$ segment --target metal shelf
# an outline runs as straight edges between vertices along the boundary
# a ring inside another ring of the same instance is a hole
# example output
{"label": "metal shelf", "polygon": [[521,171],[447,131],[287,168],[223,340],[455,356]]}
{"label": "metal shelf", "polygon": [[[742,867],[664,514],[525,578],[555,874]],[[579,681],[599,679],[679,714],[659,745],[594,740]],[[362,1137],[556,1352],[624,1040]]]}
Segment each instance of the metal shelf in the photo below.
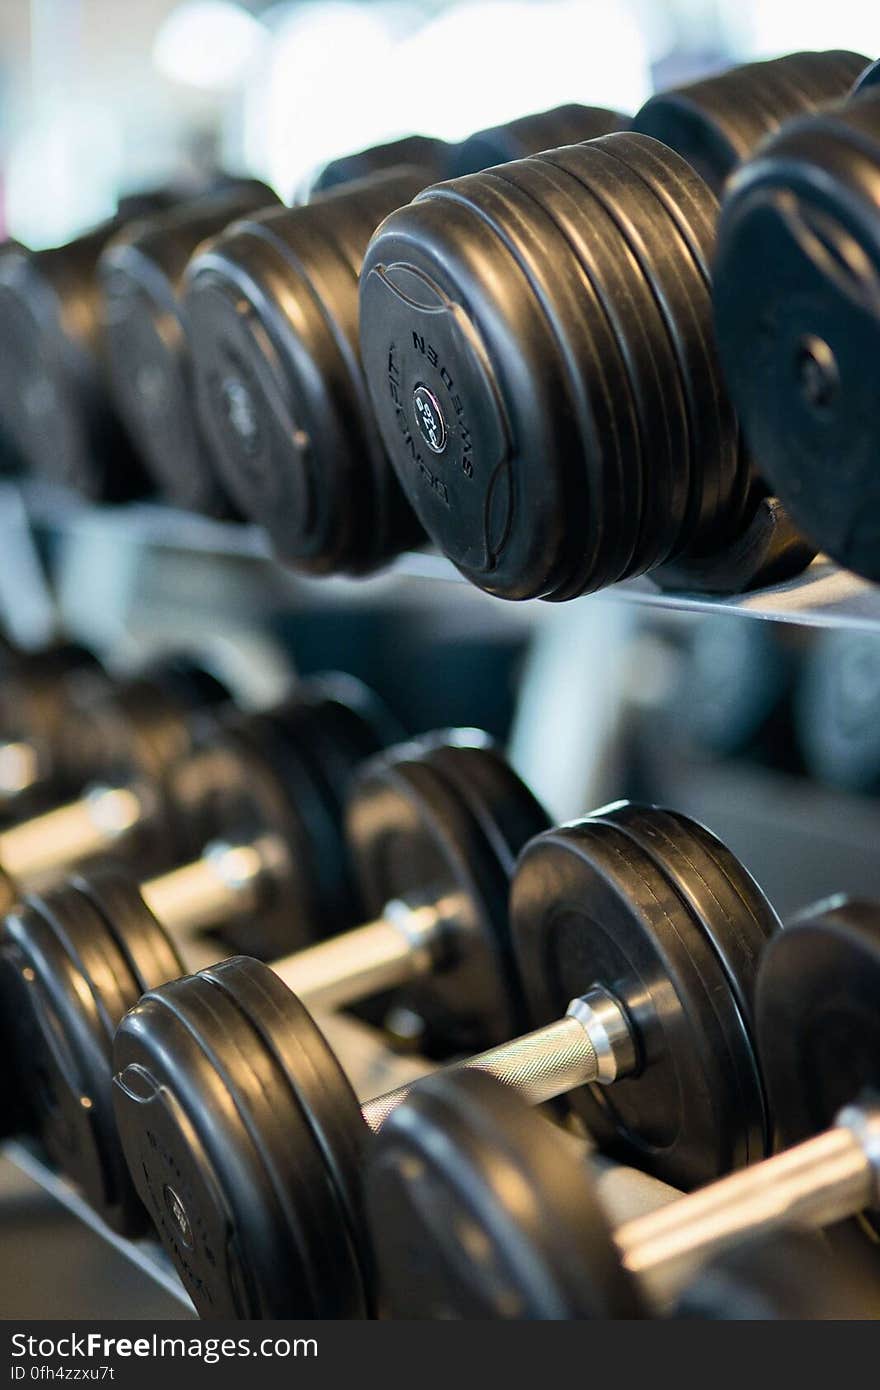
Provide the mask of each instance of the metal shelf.
{"label": "metal shelf", "polygon": [[[28,525],[67,534],[86,533],[117,534],[129,543],[163,549],[196,552],[273,563],[268,543],[259,528],[191,515],[156,504],[139,503],[121,507],[97,507],[84,504],[63,491],[38,483],[0,486],[0,527]],[[880,628],[880,587],[845,571],[821,555],[798,577],[772,587],[730,597],[662,592],[649,577],[624,582],[594,596],[595,601],[635,603],[660,609],[712,613],[725,612],[816,627],[836,627],[874,630]],[[453,566],[440,554],[427,550],[405,554],[379,575],[366,580],[291,578],[304,586],[316,586],[329,594],[335,589],[355,587],[366,592],[404,578],[439,583],[465,583]],[[537,616],[556,607],[538,601],[515,606]]]}

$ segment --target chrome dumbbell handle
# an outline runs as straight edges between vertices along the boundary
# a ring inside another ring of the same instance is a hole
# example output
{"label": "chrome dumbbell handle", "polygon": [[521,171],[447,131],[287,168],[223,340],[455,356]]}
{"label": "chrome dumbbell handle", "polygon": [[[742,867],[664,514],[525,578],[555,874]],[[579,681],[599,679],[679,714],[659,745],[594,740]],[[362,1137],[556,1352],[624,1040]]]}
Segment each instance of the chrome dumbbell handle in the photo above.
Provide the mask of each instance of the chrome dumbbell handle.
{"label": "chrome dumbbell handle", "polygon": [[618,1227],[613,1235],[623,1260],[656,1308],[664,1308],[710,1255],[745,1236],[756,1236],[784,1226],[819,1230],[880,1202],[880,1106],[856,1106],[843,1110],[831,1130]]}
{"label": "chrome dumbbell handle", "polygon": [[[597,987],[572,1002],[564,1017],[546,1026],[482,1053],[452,1064],[446,1071],[476,1070],[490,1074],[512,1088],[529,1104],[538,1105],[585,1084],[612,1082],[635,1066],[635,1051],[630,1026],[621,1007],[610,993]],[[373,1132],[380,1129],[386,1118],[411,1092],[417,1082],[396,1089],[365,1103],[361,1111],[367,1124]]]}
{"label": "chrome dumbbell handle", "polygon": [[38,746],[26,740],[0,740],[0,805],[8,810],[11,803],[36,786],[44,776],[43,757]]}
{"label": "chrome dumbbell handle", "polygon": [[113,849],[140,825],[149,813],[149,808],[143,796],[133,788],[94,786],[78,799],[20,823],[0,832],[0,867],[14,881],[35,884],[47,873],[57,874],[77,863]]}
{"label": "chrome dumbbell handle", "polygon": [[273,965],[273,969],[292,991],[318,1010],[335,1010],[386,990],[399,987],[431,972],[442,958],[444,940],[449,930],[467,909],[458,895],[451,894],[417,904],[397,899],[387,904],[380,918],[284,958]]}

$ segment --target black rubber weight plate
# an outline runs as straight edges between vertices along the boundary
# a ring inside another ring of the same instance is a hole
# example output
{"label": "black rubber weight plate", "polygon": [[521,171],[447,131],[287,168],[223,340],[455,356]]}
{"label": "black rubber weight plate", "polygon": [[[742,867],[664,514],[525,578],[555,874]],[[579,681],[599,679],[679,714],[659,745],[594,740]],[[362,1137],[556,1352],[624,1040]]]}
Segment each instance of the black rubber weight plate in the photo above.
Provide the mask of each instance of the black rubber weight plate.
{"label": "black rubber weight plate", "polygon": [[847,899],[831,899],[791,922],[767,947],[759,974],[756,1013],[761,1060],[780,1145],[786,1148],[831,1126],[840,1109],[880,1089],[880,905]]}
{"label": "black rubber weight plate", "polygon": [[[130,1013],[117,1034],[114,1058],[117,1073],[114,1100],[119,1131],[138,1189],[200,1315],[204,1318],[321,1316],[335,1286],[333,1224],[337,1202],[327,1182],[324,1161],[278,1055],[227,990],[207,976],[193,976],[151,993]],[[339,1292],[344,1317],[356,1313]]]}
{"label": "black rubber weight plate", "polygon": [[662,312],[641,261],[602,200],[593,192],[583,174],[577,151],[562,149],[543,154],[535,163],[570,184],[575,192],[578,215],[567,228],[611,323],[628,364],[630,384],[638,409],[641,436],[642,504],[638,541],[627,573],[634,574],[652,567],[675,549],[688,503],[690,445],[688,424],[681,378]]}
{"label": "black rubber weight plate", "polygon": [[[442,967],[404,993],[406,999],[424,1019],[437,1039],[464,1049],[478,1048],[511,1036],[522,1022],[521,994],[507,930],[507,901],[514,856],[512,846],[475,778],[486,778],[485,746],[457,748],[455,762],[449,752],[434,764],[443,736],[418,741],[371,764],[355,788],[348,809],[349,837],[368,911],[378,914],[391,899],[419,900],[424,895],[461,898],[455,933]],[[532,797],[526,792],[516,818],[527,812],[529,822],[513,828],[523,834],[539,823]],[[464,765],[474,751],[475,785],[465,790]]]}
{"label": "black rubber weight plate", "polygon": [[111,868],[100,868],[87,877],[77,876],[71,880],[72,885],[87,899],[101,916],[107,928],[125,959],[137,983],[138,995],[186,973],[186,968],[169,934],[153,915],[142,896],[138,885],[123,873]]}
{"label": "black rubber weight plate", "polygon": [[[757,1059],[754,1026],[754,996],[759,958],[769,935],[758,929],[744,902],[717,863],[673,814],[654,808],[622,803],[593,814],[590,819],[617,826],[652,859],[659,870],[666,876],[708,938],[722,966],[741,1018],[743,1055],[752,1059],[742,1078],[744,1120],[749,1117],[749,1163],[767,1155],[771,1144],[770,1123]],[[773,920],[772,909],[768,907],[767,918]]]}
{"label": "black rubber weight plate", "polygon": [[695,1187],[744,1164],[750,1156],[754,1103],[753,1060],[732,990],[709,940],[670,882],[646,854],[615,827],[586,821],[560,828],[534,841],[522,856],[511,894],[511,923],[524,987],[538,1025],[560,1018],[571,1000],[598,984],[610,990],[623,1005],[633,1026],[640,1057],[637,1073],[605,1087],[581,1087],[568,1098],[602,1149],[683,1189]]}
{"label": "black rubber weight plate", "polygon": [[[544,255],[549,254],[556,269],[562,258],[552,247],[559,237],[578,267],[580,326],[584,339],[569,332],[568,338],[575,355],[575,375],[580,362],[595,377],[596,387],[601,386],[607,417],[616,436],[616,449],[607,453],[605,474],[598,488],[592,484],[590,492],[601,508],[602,526],[610,533],[603,541],[610,552],[609,573],[618,578],[631,572],[643,512],[644,468],[635,399],[632,393],[626,361],[612,323],[578,245],[578,224],[584,217],[576,199],[577,187],[548,165],[535,161],[522,161],[500,168],[492,178],[511,187],[513,201],[539,234],[548,219],[556,231],[552,238],[545,235]],[[603,416],[589,410],[590,428],[584,430],[588,473],[592,462],[601,460],[603,449],[611,444],[603,435]],[[583,579],[570,586],[573,593],[583,590]],[[578,343],[587,346],[582,359]]]}
{"label": "black rubber weight plate", "polygon": [[622,1268],[603,1214],[590,1188],[589,1171],[575,1159],[566,1139],[498,1082],[485,1074],[465,1073],[427,1077],[384,1123],[370,1150],[365,1181],[370,1224],[388,1313],[395,1318],[552,1319],[632,1318],[641,1314],[637,1292]]}
{"label": "black rubber weight plate", "polygon": [[111,1110],[112,1042],[116,1025],[141,994],[138,983],[99,913],[75,888],[65,887],[41,898],[31,898],[4,925],[4,948],[13,968],[6,1027],[17,1072],[38,1134],[51,1160],[79,1187],[90,1204],[113,1230],[130,1237],[144,1233],[146,1217],[135,1197],[117,1139]]}
{"label": "black rubber weight plate", "polygon": [[[608,323],[573,249],[539,205],[516,189],[502,173],[489,172],[479,175],[478,207],[491,219],[527,276],[554,334],[577,427],[578,453],[563,466],[582,468],[587,498],[586,524],[582,534],[589,563],[588,590],[600,587],[622,577],[632,557],[635,539],[626,522],[639,518],[640,472],[634,469],[635,484],[627,485],[626,460],[639,457],[633,405],[625,381],[621,381],[621,362]],[[561,599],[586,590],[582,581],[553,596]],[[616,367],[617,382],[608,379],[611,367]]]}

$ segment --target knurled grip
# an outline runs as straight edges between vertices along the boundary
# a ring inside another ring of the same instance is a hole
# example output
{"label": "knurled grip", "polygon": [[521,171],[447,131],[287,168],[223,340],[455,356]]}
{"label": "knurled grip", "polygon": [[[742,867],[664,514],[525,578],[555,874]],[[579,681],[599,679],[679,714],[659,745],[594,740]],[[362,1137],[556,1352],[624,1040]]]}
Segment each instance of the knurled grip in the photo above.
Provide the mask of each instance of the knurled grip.
{"label": "knurled grip", "polygon": [[[529,1104],[537,1105],[578,1086],[596,1081],[599,1074],[599,1059],[591,1038],[580,1020],[567,1016],[559,1021],[476,1056],[454,1064],[444,1070],[451,1073],[464,1070],[476,1070],[488,1073],[513,1089]],[[362,1108],[364,1119],[372,1131],[377,1131],[391,1112],[409,1095],[417,1082],[397,1088],[368,1102]]]}

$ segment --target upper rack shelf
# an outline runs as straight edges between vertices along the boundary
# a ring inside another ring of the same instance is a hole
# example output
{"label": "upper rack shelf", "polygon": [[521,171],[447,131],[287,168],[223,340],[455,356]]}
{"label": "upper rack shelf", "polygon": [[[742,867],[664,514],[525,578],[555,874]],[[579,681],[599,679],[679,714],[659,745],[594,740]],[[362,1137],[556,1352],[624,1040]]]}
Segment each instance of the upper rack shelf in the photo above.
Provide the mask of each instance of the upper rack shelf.
{"label": "upper rack shelf", "polygon": [[[130,504],[124,507],[89,506],[56,489],[38,484],[0,486],[0,527],[22,523],[63,533],[113,530],[132,543],[159,548],[218,554],[269,562],[272,556],[263,534],[255,527],[217,521],[150,503]],[[626,581],[594,596],[604,601],[626,601],[663,609],[713,613],[732,612],[759,618],[826,628],[880,629],[880,587],[843,570],[821,555],[800,576],[777,585],[729,597],[662,592],[649,578]],[[433,582],[464,583],[456,569],[440,554],[429,550],[407,553],[376,578],[356,581],[358,585],[385,584],[403,576]],[[528,605],[537,613],[549,611],[549,605],[538,602]],[[321,579],[313,582],[324,586],[355,581]]]}

